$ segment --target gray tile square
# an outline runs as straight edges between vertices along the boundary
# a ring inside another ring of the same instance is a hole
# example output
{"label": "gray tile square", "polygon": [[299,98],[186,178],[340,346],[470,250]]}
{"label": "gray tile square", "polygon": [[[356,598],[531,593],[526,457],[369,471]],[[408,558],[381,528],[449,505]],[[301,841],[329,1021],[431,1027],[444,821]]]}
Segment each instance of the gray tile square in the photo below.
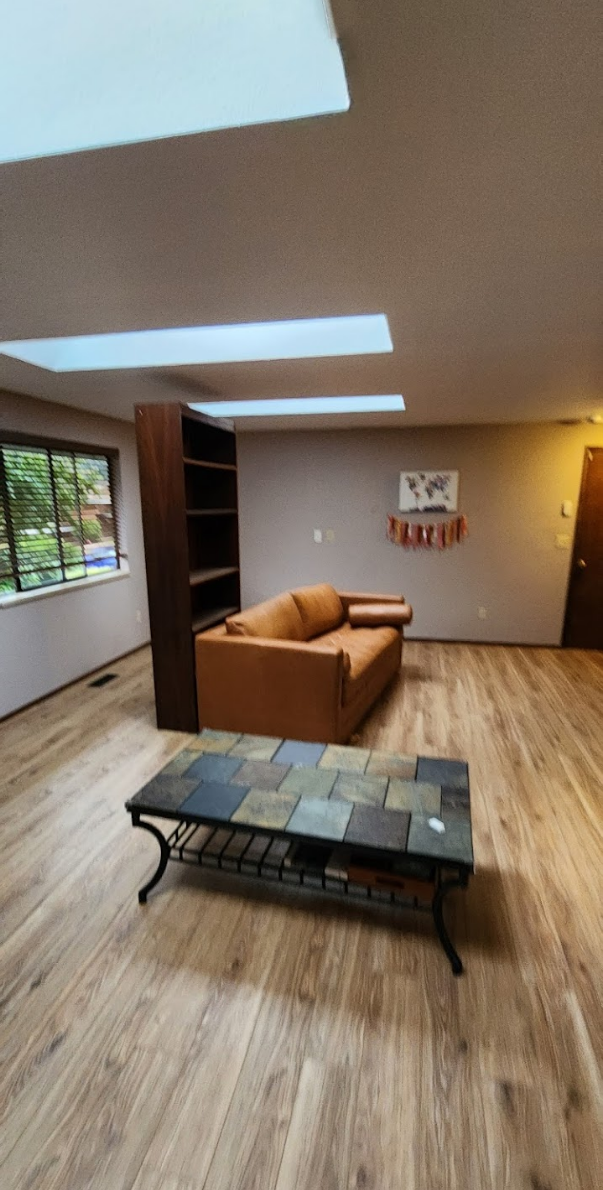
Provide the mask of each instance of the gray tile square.
{"label": "gray tile square", "polygon": [[317,765],[325,750],[326,745],[301,741],[285,740],[272,759],[276,762],[296,766],[313,767]]}
{"label": "gray tile square", "polygon": [[244,734],[232,748],[229,755],[236,756],[251,760],[270,761],[283,741],[280,737],[270,737],[248,734]]}
{"label": "gray tile square", "polygon": [[240,739],[240,733],[221,731],[205,728],[202,732],[192,739],[187,746],[189,749],[198,752],[215,753],[226,755],[237,741]]}
{"label": "gray tile square", "polygon": [[402,780],[397,778],[390,778],[385,804],[385,808],[421,813],[421,803],[417,781]]}
{"label": "gray tile square", "polygon": [[426,817],[433,816],[439,817],[441,813],[441,786],[434,784],[430,784],[426,782],[417,781],[416,786],[419,798],[420,806],[420,813]]}
{"label": "gray tile square", "polygon": [[467,788],[444,786],[442,788],[442,801],[443,805],[465,805],[469,810],[470,802],[470,794]]}
{"label": "gray tile square", "polygon": [[188,798],[199,785],[198,780],[169,775],[165,776],[161,773],[140,790],[133,798],[128,801],[127,806],[146,806],[167,811],[174,811],[179,809],[184,801]]}
{"label": "gray tile square", "polygon": [[387,777],[365,775],[352,773],[339,773],[331,794],[331,799],[341,799],[378,807],[383,807],[388,781]]}
{"label": "gray tile square", "polygon": [[400,811],[390,811],[366,805],[355,805],[345,836],[345,844],[397,851],[405,851],[409,829],[410,816],[408,812]]}
{"label": "gray tile square", "polygon": [[412,814],[407,847],[409,853],[419,855],[433,857],[444,861],[457,862],[471,866],[473,865],[473,854],[470,822],[453,822],[445,823],[445,833],[439,833],[431,828],[428,818]]}
{"label": "gray tile square", "polygon": [[345,801],[336,801],[319,798],[301,798],[296,809],[290,819],[286,828],[288,832],[342,842],[353,808],[352,804]]}
{"label": "gray tile square", "polygon": [[417,780],[442,786],[459,789],[469,790],[468,766],[465,761],[419,757],[417,769]]}
{"label": "gray tile square", "polygon": [[258,790],[276,790],[288,773],[288,766],[264,761],[246,760],[233,779],[234,784],[242,784]]}
{"label": "gray tile square", "polygon": [[231,822],[271,830],[284,830],[298,801],[297,796],[281,792],[251,789],[231,818]]}
{"label": "gray tile square", "polygon": [[319,767],[324,768],[363,773],[369,760],[370,751],[366,749],[337,745],[328,745],[325,750],[319,762]]}
{"label": "gray tile square", "polygon": [[235,774],[241,767],[243,763],[242,759],[210,754],[200,754],[185,773],[188,778],[195,778],[199,781],[227,784]]}
{"label": "gray tile square", "polygon": [[185,817],[208,819],[219,822],[227,822],[243,800],[249,791],[245,788],[237,785],[203,783],[190,795],[180,808],[180,813]]}
{"label": "gray tile square", "polygon": [[455,820],[460,821],[470,821],[471,817],[469,798],[467,791],[444,787],[442,791],[442,798],[441,817],[444,822]]}
{"label": "gray tile square", "polygon": [[190,749],[186,748],[173,757],[171,761],[161,770],[161,775],[167,776],[184,774],[194,761],[198,759],[199,753]]}
{"label": "gray tile square", "polygon": [[334,786],[338,773],[334,770],[292,767],[279,787],[279,791],[301,796],[328,798]]}
{"label": "gray tile square", "polygon": [[417,756],[398,755],[372,750],[366,769],[366,774],[374,774],[404,780],[414,780],[416,775],[417,761]]}

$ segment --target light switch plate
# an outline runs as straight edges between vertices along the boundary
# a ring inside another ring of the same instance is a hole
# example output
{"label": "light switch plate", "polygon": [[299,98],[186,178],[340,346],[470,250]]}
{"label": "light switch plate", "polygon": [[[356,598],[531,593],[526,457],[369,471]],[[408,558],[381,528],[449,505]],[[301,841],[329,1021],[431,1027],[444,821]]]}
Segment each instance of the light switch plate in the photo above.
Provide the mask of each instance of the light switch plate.
{"label": "light switch plate", "polygon": [[561,515],[565,518],[571,518],[573,515],[573,501],[569,500],[564,500],[561,507]]}
{"label": "light switch plate", "polygon": [[331,543],[335,541],[335,531],[332,529],[327,529],[326,531],[325,538],[328,543]]}
{"label": "light switch plate", "polygon": [[322,529],[315,528],[313,532],[313,539],[315,544],[321,544],[323,539]]}

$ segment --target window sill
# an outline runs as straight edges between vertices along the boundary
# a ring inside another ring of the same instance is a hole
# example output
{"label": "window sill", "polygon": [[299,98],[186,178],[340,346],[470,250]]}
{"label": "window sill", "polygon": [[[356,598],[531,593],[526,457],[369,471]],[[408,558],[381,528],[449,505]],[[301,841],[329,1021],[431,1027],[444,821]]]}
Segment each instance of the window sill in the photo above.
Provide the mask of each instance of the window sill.
{"label": "window sill", "polygon": [[30,591],[0,595],[0,610],[18,606],[41,599],[61,595],[76,590],[83,590],[103,584],[125,578],[130,576],[130,571],[128,566],[122,562],[120,569],[97,577],[74,580],[70,582],[42,588],[37,588]]}

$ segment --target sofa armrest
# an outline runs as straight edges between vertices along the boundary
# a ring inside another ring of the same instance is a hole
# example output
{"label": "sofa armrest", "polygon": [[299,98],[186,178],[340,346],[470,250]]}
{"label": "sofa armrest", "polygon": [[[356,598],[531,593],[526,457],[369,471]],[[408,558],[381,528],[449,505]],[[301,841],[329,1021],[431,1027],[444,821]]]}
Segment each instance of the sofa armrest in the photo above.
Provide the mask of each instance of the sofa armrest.
{"label": "sofa armrest", "polygon": [[338,591],[344,609],[344,613],[347,618],[349,606],[352,604],[363,604],[367,603],[376,604],[388,603],[405,604],[404,596],[400,595],[390,595],[363,593],[346,592]]}
{"label": "sofa armrest", "polygon": [[344,651],[338,646],[252,637],[214,637],[202,633],[195,641],[199,726],[316,741],[335,738],[342,698]]}
{"label": "sofa armrest", "polygon": [[348,618],[352,627],[372,627],[389,626],[394,627],[402,633],[404,628],[412,622],[413,610],[408,604],[389,601],[387,603],[371,604],[350,604],[348,611]]}

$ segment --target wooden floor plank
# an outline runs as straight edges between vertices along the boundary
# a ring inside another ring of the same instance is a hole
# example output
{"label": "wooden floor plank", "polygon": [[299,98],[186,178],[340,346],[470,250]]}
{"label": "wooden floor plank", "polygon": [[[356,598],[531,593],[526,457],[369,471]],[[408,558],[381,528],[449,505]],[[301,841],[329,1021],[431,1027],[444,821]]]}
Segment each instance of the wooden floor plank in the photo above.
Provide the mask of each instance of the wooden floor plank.
{"label": "wooden floor plank", "polygon": [[358,1068],[347,1062],[327,1062],[305,1057],[301,1070],[297,1091],[275,1190],[314,1190],[317,1186],[324,1190],[346,1190],[352,1137],[356,1113],[357,1082]]}
{"label": "wooden floor plank", "polygon": [[453,980],[428,916],[376,913],[172,866],[145,908],[138,905],[135,891],[156,863],[156,845],[145,833],[132,831],[122,803],[178,750],[188,738],[154,728],[149,651],[142,650],[112,665],[119,678],[98,691],[83,681],[0,724],[0,912],[0,1185],[7,1190],[288,1190],[456,1190],[460,1184],[487,1190],[594,1190],[602,1184],[603,950],[602,918],[603,654],[407,642],[403,670],[358,732],[357,742],[387,750],[465,757],[470,761],[477,873],[467,893],[451,897],[448,916],[466,964],[465,977]]}
{"label": "wooden floor plank", "polygon": [[316,921],[310,911],[305,917],[296,916],[290,928],[287,947],[278,951],[272,966],[253,1033],[221,1133],[203,1187],[207,1190],[274,1190],[299,1083],[304,1051],[303,1041],[312,1013],[320,962],[314,936]]}

